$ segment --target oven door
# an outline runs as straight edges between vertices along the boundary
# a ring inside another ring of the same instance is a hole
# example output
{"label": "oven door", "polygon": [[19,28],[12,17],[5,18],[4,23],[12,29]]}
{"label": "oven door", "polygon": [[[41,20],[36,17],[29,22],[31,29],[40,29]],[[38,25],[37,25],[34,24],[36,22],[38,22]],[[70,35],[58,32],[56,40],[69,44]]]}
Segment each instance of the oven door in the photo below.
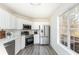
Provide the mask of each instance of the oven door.
{"label": "oven door", "polygon": [[29,45],[34,43],[34,41],[33,37],[29,38],[26,38],[26,42],[25,46]]}

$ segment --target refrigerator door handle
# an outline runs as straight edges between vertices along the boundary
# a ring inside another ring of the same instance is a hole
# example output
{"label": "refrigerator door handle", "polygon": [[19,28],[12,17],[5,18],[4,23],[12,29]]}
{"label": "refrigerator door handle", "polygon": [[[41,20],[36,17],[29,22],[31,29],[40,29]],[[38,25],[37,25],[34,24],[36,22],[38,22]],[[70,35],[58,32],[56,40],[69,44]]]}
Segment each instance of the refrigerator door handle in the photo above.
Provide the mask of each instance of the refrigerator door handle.
{"label": "refrigerator door handle", "polygon": [[44,37],[45,35],[45,25],[44,27]]}

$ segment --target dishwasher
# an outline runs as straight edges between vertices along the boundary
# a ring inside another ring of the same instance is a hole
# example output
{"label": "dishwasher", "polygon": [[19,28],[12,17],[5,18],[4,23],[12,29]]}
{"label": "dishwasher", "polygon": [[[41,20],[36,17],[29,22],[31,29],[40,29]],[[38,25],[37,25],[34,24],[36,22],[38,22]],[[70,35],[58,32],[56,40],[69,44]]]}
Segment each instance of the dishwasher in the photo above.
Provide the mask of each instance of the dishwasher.
{"label": "dishwasher", "polygon": [[4,44],[6,50],[9,56],[10,55],[15,55],[15,40],[12,40],[12,41],[5,43]]}

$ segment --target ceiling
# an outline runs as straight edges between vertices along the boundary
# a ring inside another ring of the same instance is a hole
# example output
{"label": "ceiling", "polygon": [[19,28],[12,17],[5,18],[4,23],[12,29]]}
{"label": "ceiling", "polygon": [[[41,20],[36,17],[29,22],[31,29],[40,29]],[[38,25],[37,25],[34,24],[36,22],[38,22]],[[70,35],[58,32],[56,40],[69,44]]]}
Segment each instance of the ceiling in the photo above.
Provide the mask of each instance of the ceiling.
{"label": "ceiling", "polygon": [[39,19],[43,18],[46,19],[44,18],[49,18],[51,15],[56,9],[60,4],[56,3],[58,4],[54,3],[6,3],[3,5],[5,5],[9,8],[13,10],[15,12],[19,14],[27,17],[38,18],[38,19],[41,18]]}

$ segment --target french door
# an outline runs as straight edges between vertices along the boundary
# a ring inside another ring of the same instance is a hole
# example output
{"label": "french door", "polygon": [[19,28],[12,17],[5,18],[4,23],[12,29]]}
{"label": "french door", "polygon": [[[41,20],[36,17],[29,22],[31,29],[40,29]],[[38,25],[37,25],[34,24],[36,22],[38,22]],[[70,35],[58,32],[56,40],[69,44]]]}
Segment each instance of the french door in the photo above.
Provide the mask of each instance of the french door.
{"label": "french door", "polygon": [[59,33],[60,37],[60,40],[61,44],[62,44],[68,48],[78,53],[79,53],[79,6],[77,6],[69,10],[60,16],[59,19],[60,23],[59,21],[59,31],[60,35]]}

